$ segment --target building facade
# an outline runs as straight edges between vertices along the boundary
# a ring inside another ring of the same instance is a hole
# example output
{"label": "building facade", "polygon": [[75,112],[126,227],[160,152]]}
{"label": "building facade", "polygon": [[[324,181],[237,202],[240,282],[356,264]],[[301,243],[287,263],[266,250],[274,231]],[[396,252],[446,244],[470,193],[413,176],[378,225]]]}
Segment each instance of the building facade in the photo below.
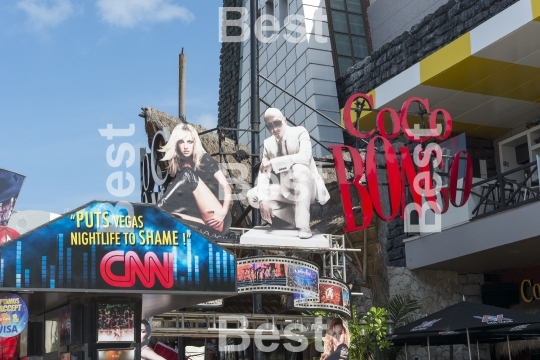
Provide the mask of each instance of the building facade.
{"label": "building facade", "polygon": [[[347,1],[345,5],[336,1],[297,4],[290,9],[291,13],[315,14],[319,9],[326,17],[328,45],[309,42],[292,46],[278,42],[261,45],[259,62],[261,74],[335,119],[339,119],[348,98],[355,93],[365,93],[373,96],[375,109],[389,107],[399,110],[405,100],[412,97],[427,98],[431,108],[445,108],[453,117],[452,138],[462,136],[473,163],[473,189],[467,205],[443,215],[441,232],[431,233],[406,233],[403,219],[377,223],[375,245],[380,247],[388,284],[386,297],[398,294],[409,295],[421,300],[425,311],[434,312],[464,299],[533,312],[538,311],[540,294],[535,294],[533,288],[540,274],[539,248],[540,230],[534,220],[539,211],[538,168],[537,157],[540,153],[540,44],[536,39],[540,29],[540,0],[495,0],[405,1],[378,0],[367,3]],[[345,133],[336,127],[324,128],[329,124],[261,80],[260,97],[271,105],[284,109],[284,113],[308,128],[314,137],[328,143],[341,141],[354,145]],[[246,45],[243,49],[238,124],[249,124],[249,92]],[[358,5],[363,16],[367,55],[357,59],[352,36],[358,35],[348,11]],[[357,300],[360,310],[365,311],[372,304],[381,305],[379,290],[364,288],[365,297]],[[364,112],[357,126],[362,131],[374,130],[376,112]],[[455,348],[455,358],[465,358],[466,354]],[[447,357],[448,348],[441,347],[439,356]],[[418,348],[415,353],[420,358],[425,358],[424,350]],[[273,5],[274,14],[279,12],[279,2]],[[339,34],[348,34],[350,42],[346,42]],[[480,358],[490,358],[487,348]],[[350,59],[345,55],[347,46],[351,48]],[[266,3],[260,5],[261,13],[266,12]]]}
{"label": "building facade", "polygon": [[[540,79],[537,75],[540,67],[540,43],[535,39],[539,29],[540,2],[535,0],[446,1],[442,2],[413,1],[400,3],[377,0],[367,8],[374,51],[362,62],[350,68],[336,83],[341,109],[351,94],[362,93],[373,95],[375,109],[387,107],[399,110],[404,101],[412,97],[428,99],[431,109],[444,108],[452,115],[453,123],[452,137],[463,136],[473,163],[473,181],[472,192],[466,205],[443,215],[441,231],[430,233],[406,233],[402,219],[379,224],[378,241],[385,250],[389,288],[388,296],[399,294],[412,296],[420,300],[426,312],[433,312],[465,299],[535,313],[540,309],[534,287],[535,281],[540,275],[540,263],[537,251],[540,239],[540,229],[532,218],[537,218],[540,196],[538,185],[540,138]],[[375,128],[375,112],[365,112],[360,120],[360,130],[367,131]],[[534,345],[522,345],[523,358],[534,358]],[[426,359],[425,349],[411,349],[408,355]],[[368,296],[358,301],[363,310],[375,302]],[[436,349],[438,357],[448,358],[448,346]],[[467,354],[454,346],[454,358],[467,358]],[[488,359],[490,355],[486,348],[480,357]],[[419,120],[410,117],[410,126]]]}
{"label": "building facade", "polygon": [[[342,143],[343,137],[341,129],[327,119],[313,111],[310,107],[318,110],[338,124],[340,117],[335,81],[346,69],[365,58],[369,51],[369,39],[364,18],[364,5],[360,1],[342,0],[323,1],[301,0],[269,0],[259,3],[259,15],[273,17],[277,20],[272,30],[261,31],[264,38],[259,43],[258,63],[261,76],[259,94],[261,101],[261,116],[268,106],[277,107],[296,125],[305,127],[315,139],[326,145]],[[222,72],[220,83],[219,124],[223,126],[250,129],[250,45],[248,40],[241,43],[223,43],[221,60]],[[249,132],[238,132],[238,139],[242,144],[249,145],[251,137]],[[328,153],[316,145],[313,153],[319,155]],[[260,134],[261,140],[269,136],[265,128]],[[225,1],[224,5],[238,5],[238,2]],[[263,21],[264,26],[270,27],[271,21]],[[249,2],[244,2],[243,6],[249,9]],[[230,14],[229,19],[239,15]]]}

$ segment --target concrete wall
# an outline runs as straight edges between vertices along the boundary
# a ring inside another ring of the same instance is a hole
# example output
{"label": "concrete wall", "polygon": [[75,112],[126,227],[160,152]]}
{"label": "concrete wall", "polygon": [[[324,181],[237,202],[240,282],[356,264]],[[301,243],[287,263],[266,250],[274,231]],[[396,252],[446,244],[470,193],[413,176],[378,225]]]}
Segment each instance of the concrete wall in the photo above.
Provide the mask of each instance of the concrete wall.
{"label": "concrete wall", "polygon": [[432,13],[438,8],[448,2],[448,0],[379,0],[375,2],[373,0],[367,10],[370,27],[372,44],[374,52],[386,43],[392,40],[406,31],[410,31],[411,27],[419,22],[426,16]]}
{"label": "concrete wall", "polygon": [[[330,40],[328,36],[328,26],[324,0],[288,0],[289,8],[289,15],[297,14],[305,17],[306,35],[297,43],[285,40],[286,29],[282,27],[276,41],[259,46],[259,64],[260,74],[296,96],[302,101],[325,114],[336,122],[340,121]],[[267,82],[261,79],[259,96],[267,103],[282,110],[283,114],[298,125],[305,126],[312,136],[327,145],[343,143],[342,131],[322,117],[318,115]],[[242,46],[242,52],[240,109],[239,128],[250,128],[250,49],[249,42],[244,42]],[[322,26],[324,42],[316,41],[314,24],[315,19],[322,19]],[[249,146],[250,140],[250,134],[246,133],[239,136],[240,142]],[[274,15],[279,18],[279,0],[274,0]],[[316,145],[314,149],[314,155],[322,155],[325,153]],[[261,141],[271,135],[264,129],[261,133]],[[261,1],[261,13],[265,14],[265,2]],[[261,102],[261,117],[266,107]]]}

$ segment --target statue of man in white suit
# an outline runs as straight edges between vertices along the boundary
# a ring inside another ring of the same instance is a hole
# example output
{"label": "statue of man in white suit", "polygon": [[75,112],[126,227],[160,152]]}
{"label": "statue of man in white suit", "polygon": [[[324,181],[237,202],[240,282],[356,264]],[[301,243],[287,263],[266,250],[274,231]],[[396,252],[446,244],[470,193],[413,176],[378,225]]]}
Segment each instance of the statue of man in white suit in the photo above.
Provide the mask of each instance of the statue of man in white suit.
{"label": "statue of man in white suit", "polygon": [[[262,219],[272,225],[274,218],[278,218],[289,224],[286,229],[299,228],[298,236],[302,239],[311,238],[312,234],[310,228],[310,205],[317,201],[322,205],[326,203],[330,197],[323,180],[316,167],[312,154],[312,146],[309,134],[305,128],[300,126],[294,127],[287,125],[287,121],[279,109],[270,108],[265,111],[264,119],[266,128],[271,132],[272,136],[264,140],[264,149],[261,162],[257,186],[247,192],[247,197],[250,205],[260,209]],[[272,179],[278,179],[278,183],[272,183]]]}

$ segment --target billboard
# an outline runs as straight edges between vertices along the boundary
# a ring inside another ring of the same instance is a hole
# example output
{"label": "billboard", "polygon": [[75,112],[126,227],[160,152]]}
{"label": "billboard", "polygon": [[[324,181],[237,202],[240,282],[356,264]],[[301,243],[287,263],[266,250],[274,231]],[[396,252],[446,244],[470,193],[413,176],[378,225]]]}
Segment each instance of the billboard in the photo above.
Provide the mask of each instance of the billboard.
{"label": "billboard", "polygon": [[300,259],[275,256],[260,256],[240,259],[237,263],[237,275],[238,293],[271,293],[288,294],[287,305],[292,310],[322,310],[340,313],[350,318],[350,291],[346,284],[335,279],[319,277],[319,267],[314,263]]}
{"label": "billboard", "polygon": [[[155,203],[161,208],[188,225],[196,232],[212,240],[221,241],[233,239],[235,235],[229,231],[232,217],[229,211],[232,199],[232,190],[217,162],[207,153],[202,144],[196,129],[192,125],[183,123],[177,125],[169,136],[168,131],[158,131],[153,138],[151,153],[144,155],[141,159],[141,167],[142,201],[148,203]],[[156,184],[162,193],[158,199],[154,189]]]}
{"label": "billboard", "polygon": [[221,248],[167,213],[152,205],[121,202],[106,202],[94,201],[22,236],[0,248],[1,271],[0,284],[3,288],[69,289],[73,292],[93,290],[139,293],[143,291],[188,292],[236,293],[235,254]]}
{"label": "billboard", "polygon": [[[251,186],[242,178],[227,178],[216,161],[204,149],[196,129],[188,124],[178,124],[169,136],[166,129],[155,132],[153,136],[150,152],[141,157],[141,198],[143,202],[154,203],[166,211],[184,221],[196,231],[211,239],[219,241],[234,240],[234,235],[228,231],[231,223],[230,206],[232,200],[243,200],[246,196],[250,205],[261,210],[262,219],[274,230],[289,230],[295,238],[311,238],[310,221],[310,205],[318,203],[322,205],[329,201],[330,196],[315,163],[312,153],[312,143],[307,129],[290,123],[278,109],[272,108],[265,113],[265,124],[270,133],[264,144],[264,148],[257,186],[244,193]],[[243,194],[233,194],[228,181],[241,186]],[[224,168],[236,170],[242,169],[230,167],[234,164],[225,163]]]}
{"label": "billboard", "polygon": [[[350,290],[345,283],[342,282],[335,279],[325,278],[319,278],[319,301],[314,301],[299,303],[296,301],[292,304],[289,303],[289,307],[298,309],[321,310],[344,314],[348,317],[351,317],[350,306]],[[300,294],[294,294],[294,299],[299,298]]]}
{"label": "billboard", "polygon": [[297,293],[302,295],[295,300],[296,303],[314,301],[318,301],[318,292],[319,270],[316,264],[304,260],[281,257],[253,257],[241,259],[237,263],[237,271],[238,293],[253,293],[257,292],[266,293]]}
{"label": "billboard", "polygon": [[10,218],[17,199],[25,179],[25,176],[4,169],[0,169],[0,226],[7,226]]}

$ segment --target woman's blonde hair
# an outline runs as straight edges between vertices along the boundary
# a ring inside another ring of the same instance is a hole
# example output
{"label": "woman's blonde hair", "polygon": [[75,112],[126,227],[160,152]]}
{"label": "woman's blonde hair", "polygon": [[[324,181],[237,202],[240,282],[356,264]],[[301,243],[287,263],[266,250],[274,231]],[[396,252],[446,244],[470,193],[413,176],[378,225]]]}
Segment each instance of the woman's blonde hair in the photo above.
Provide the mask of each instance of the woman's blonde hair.
{"label": "woman's blonde hair", "polygon": [[336,341],[334,335],[334,326],[341,325],[343,329],[345,336],[344,343],[348,348],[350,345],[350,337],[348,328],[346,322],[339,318],[333,318],[328,322],[327,327],[326,335],[323,339],[324,345],[324,350],[321,356],[320,360],[325,360],[331,355],[334,350],[335,352],[334,345]]}
{"label": "woman's blonde hair", "polygon": [[160,161],[169,161],[168,166],[169,173],[174,177],[179,169],[179,163],[181,156],[178,151],[178,142],[183,139],[190,136],[193,138],[194,144],[194,148],[192,157],[194,165],[194,170],[198,170],[200,166],[202,157],[206,152],[203,147],[197,132],[193,126],[188,124],[179,124],[174,129],[170,136],[168,141],[159,151],[166,153]]}

